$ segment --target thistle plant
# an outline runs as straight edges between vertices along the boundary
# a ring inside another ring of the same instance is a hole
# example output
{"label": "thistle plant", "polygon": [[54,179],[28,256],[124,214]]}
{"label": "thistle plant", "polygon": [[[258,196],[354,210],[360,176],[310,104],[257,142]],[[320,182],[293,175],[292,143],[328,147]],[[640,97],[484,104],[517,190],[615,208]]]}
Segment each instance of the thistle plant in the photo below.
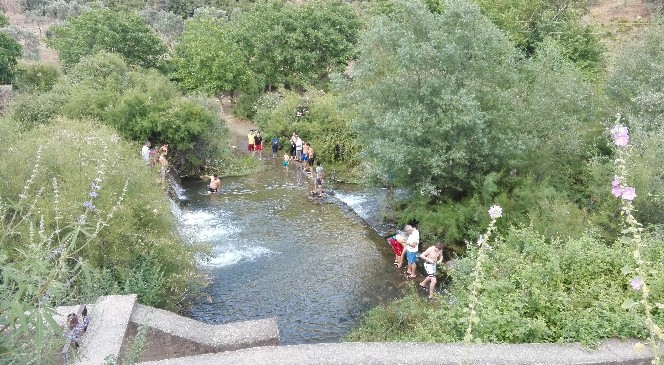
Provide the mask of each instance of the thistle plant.
{"label": "thistle plant", "polygon": [[[659,344],[664,338],[662,330],[655,322],[652,314],[654,309],[664,309],[664,304],[651,301],[650,290],[647,280],[647,268],[649,264],[642,254],[643,250],[642,236],[644,229],[634,216],[635,209],[632,201],[637,197],[635,188],[626,184],[629,174],[627,162],[631,149],[629,142],[629,132],[627,127],[618,124],[610,130],[613,140],[616,157],[615,161],[616,171],[612,185],[611,193],[616,197],[621,199],[620,211],[624,223],[623,236],[623,242],[633,245],[634,267],[625,266],[621,271],[630,277],[630,285],[632,289],[640,293],[640,298],[636,301],[630,298],[625,300],[622,307],[629,310],[641,309],[643,314],[643,321],[649,333],[647,341],[652,351],[652,364],[662,364],[662,357]],[[637,343],[634,348],[638,352],[642,351],[645,346],[641,343]],[[616,122],[621,120],[618,114]]]}
{"label": "thistle plant", "polygon": [[[38,363],[45,362],[53,356],[45,349],[60,344],[67,339],[59,335],[62,330],[53,318],[53,307],[67,300],[72,286],[85,263],[78,252],[97,239],[101,230],[109,225],[109,221],[121,203],[127,190],[127,183],[113,206],[105,213],[94,204],[101,194],[101,184],[106,168],[106,157],[93,161],[97,167],[90,189],[80,203],[68,213],[78,217],[67,223],[62,207],[61,186],[56,176],[47,181],[41,163],[43,150],[41,146],[35,154],[35,162],[29,177],[15,199],[10,196],[0,196],[0,272],[2,279],[0,286],[0,361],[25,363],[29,360]],[[107,151],[105,140],[93,141]],[[40,186],[39,181],[46,181],[45,186]],[[80,214],[74,213],[80,208]]]}
{"label": "thistle plant", "polygon": [[491,248],[488,244],[490,238],[495,228],[496,220],[502,216],[502,208],[496,204],[490,207],[488,212],[491,220],[485,234],[480,236],[477,241],[478,250],[475,267],[471,276],[473,277],[473,281],[470,287],[469,302],[470,300],[468,307],[463,310],[468,313],[468,322],[464,338],[464,342],[469,343],[473,341],[472,329],[474,324],[479,323],[479,318],[476,307],[478,306],[479,300],[479,291],[481,288],[481,283],[483,272],[482,265],[486,258],[487,251]]}

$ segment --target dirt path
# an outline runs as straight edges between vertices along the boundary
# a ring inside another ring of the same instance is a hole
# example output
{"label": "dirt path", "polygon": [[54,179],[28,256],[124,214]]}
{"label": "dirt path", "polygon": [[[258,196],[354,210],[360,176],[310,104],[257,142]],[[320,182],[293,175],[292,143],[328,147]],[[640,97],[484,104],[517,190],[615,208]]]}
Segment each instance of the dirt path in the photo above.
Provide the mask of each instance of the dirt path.
{"label": "dirt path", "polygon": [[247,152],[247,143],[248,145],[247,137],[249,130],[258,128],[252,121],[235,117],[232,113],[233,105],[229,100],[223,100],[221,107],[221,111],[222,117],[226,122],[227,127],[229,131],[229,141],[230,145],[235,147],[236,152]]}

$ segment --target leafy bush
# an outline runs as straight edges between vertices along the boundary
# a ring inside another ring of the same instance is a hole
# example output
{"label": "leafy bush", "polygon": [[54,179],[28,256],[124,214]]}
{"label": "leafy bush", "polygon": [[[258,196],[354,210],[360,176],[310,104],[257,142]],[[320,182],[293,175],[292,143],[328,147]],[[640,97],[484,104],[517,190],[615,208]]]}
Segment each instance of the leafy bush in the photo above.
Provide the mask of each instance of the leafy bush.
{"label": "leafy bush", "polygon": [[200,173],[216,158],[225,152],[225,148],[221,142],[226,134],[225,127],[217,115],[216,106],[201,99],[184,97],[175,84],[155,70],[137,69],[131,72],[120,56],[104,53],[85,58],[71,69],[69,73],[55,85],[51,91],[37,96],[29,95],[19,99],[12,113],[13,118],[20,122],[23,128],[31,128],[38,123],[47,123],[55,115],[62,115],[72,118],[94,118],[114,127],[122,137],[139,142],[150,140],[154,143],[170,143],[169,155],[172,165],[179,172],[186,175]]}
{"label": "leafy bush", "polygon": [[18,42],[3,32],[0,32],[0,84],[10,84],[13,80],[16,67],[18,60],[21,56],[22,48]]}
{"label": "leafy bush", "polygon": [[[339,102],[339,97],[331,93],[325,93],[321,91],[312,91],[301,95],[294,92],[274,93],[264,95],[255,106],[256,110],[255,121],[263,131],[264,138],[268,140],[277,135],[283,148],[290,148],[289,141],[292,133],[296,133],[306,142],[310,142],[315,154],[315,158],[329,163],[335,159],[335,146],[342,146],[344,151],[341,159],[346,163],[347,167],[359,164],[358,156],[360,147],[356,141],[356,136],[350,126],[348,113],[338,108]],[[301,118],[296,118],[296,112],[299,106],[307,110]]]}
{"label": "leafy bush", "polygon": [[32,65],[23,65],[18,67],[15,80],[13,85],[16,90],[23,92],[45,92],[51,90],[56,82],[60,75],[58,71],[54,66],[42,64],[36,64]]}
{"label": "leafy bush", "polygon": [[[510,228],[505,238],[493,245],[485,262],[478,312],[479,322],[473,325],[473,336],[483,342],[581,342],[591,346],[606,338],[643,338],[647,333],[639,320],[620,307],[624,299],[636,295],[626,284],[621,269],[631,260],[630,249],[619,242],[607,245],[590,231],[578,239],[548,241],[529,228]],[[472,276],[475,249],[471,249],[468,256],[457,260],[454,268],[447,269],[451,276],[450,292],[434,305],[418,299],[414,293],[395,303],[372,310],[362,326],[349,335],[349,339],[363,341],[428,341],[457,342],[463,340],[467,315],[468,289]],[[664,251],[655,238],[647,243],[652,257],[662,257]],[[664,279],[658,277],[655,284],[660,288]],[[656,261],[658,271],[663,268],[662,260]],[[394,318],[398,312],[398,323]]]}
{"label": "leafy bush", "polygon": [[64,24],[50,27],[46,44],[58,51],[61,61],[66,69],[70,68],[83,57],[103,51],[116,53],[122,55],[128,64],[146,67],[152,67],[158,65],[167,50],[153,30],[149,28],[139,15],[134,13],[118,12],[106,9],[99,9],[86,12]]}
{"label": "leafy bush", "polygon": [[44,358],[51,359],[53,352],[42,351],[50,342],[61,345],[61,328],[50,319],[50,308],[56,305],[94,301],[98,295],[137,290],[142,302],[176,310],[188,288],[200,284],[195,257],[203,248],[186,245],[173,231],[174,222],[170,210],[170,203],[154,184],[159,175],[145,166],[137,156],[137,146],[123,141],[110,128],[88,120],[66,120],[58,118],[49,125],[41,125],[28,132],[16,132],[11,119],[0,119],[1,142],[0,157],[5,162],[0,167],[0,264],[3,280],[0,290],[0,345],[13,349],[0,355],[1,362],[22,363]]}

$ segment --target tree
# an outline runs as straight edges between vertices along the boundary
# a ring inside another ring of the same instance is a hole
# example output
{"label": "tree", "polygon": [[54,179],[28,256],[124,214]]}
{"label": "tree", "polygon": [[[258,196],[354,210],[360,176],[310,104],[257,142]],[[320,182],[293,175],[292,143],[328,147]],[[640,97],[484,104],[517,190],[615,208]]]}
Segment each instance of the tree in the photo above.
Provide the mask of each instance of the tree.
{"label": "tree", "polygon": [[516,45],[531,56],[546,38],[556,39],[561,45],[564,54],[586,72],[595,72],[602,59],[603,48],[595,36],[591,26],[582,24],[581,15],[587,11],[588,1],[582,0],[475,0],[485,14],[514,41]]}
{"label": "tree", "polygon": [[122,55],[129,64],[145,67],[153,67],[159,63],[166,52],[166,48],[157,36],[138,15],[133,13],[117,12],[106,9],[100,9],[87,12],[62,25],[55,26],[50,29],[47,44],[58,51],[65,68],[70,68],[84,56],[94,54],[101,51],[113,52]]}
{"label": "tree", "polygon": [[462,197],[472,192],[473,186],[480,186],[489,172],[499,169],[514,152],[515,146],[502,140],[517,128],[510,117],[515,105],[513,92],[516,82],[517,54],[508,40],[490,21],[480,14],[477,7],[461,1],[450,1],[442,14],[433,14],[420,2],[395,1],[395,13],[376,17],[361,38],[357,63],[351,75],[349,102],[356,107],[356,123],[361,141],[366,148],[367,171],[377,180],[384,181],[387,176],[394,176],[397,183],[415,188],[428,197],[439,200],[443,197]]}
{"label": "tree", "polygon": [[3,32],[0,32],[0,83],[5,84],[10,84],[13,80],[18,60],[21,56],[22,52],[22,48],[20,44]]}
{"label": "tree", "polygon": [[209,95],[217,96],[225,91],[232,91],[242,86],[248,76],[248,70],[244,61],[246,57],[238,45],[233,42],[229,34],[229,26],[227,22],[207,14],[201,14],[187,21],[184,30],[175,49],[173,60],[174,71],[172,75],[180,84],[189,89],[197,89]]}
{"label": "tree", "polygon": [[304,4],[291,4],[273,0],[266,0],[257,3],[252,10],[239,16],[232,24],[235,42],[247,53],[247,61],[250,68],[269,90],[274,85],[285,83],[299,86],[314,82],[318,77],[326,75],[329,71],[346,63],[352,57],[360,26],[358,17],[353,7],[346,3],[338,0],[324,1],[316,1]]}

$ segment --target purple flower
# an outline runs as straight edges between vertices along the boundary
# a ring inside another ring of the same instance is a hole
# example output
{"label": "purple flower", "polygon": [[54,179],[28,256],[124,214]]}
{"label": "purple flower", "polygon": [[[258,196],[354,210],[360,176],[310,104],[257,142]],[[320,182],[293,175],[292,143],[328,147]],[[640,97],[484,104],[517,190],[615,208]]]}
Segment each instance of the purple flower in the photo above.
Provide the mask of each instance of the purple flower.
{"label": "purple flower", "polygon": [[636,196],[635,189],[636,188],[631,187],[627,186],[629,187],[623,187],[622,190],[621,198],[628,201],[633,201]]}
{"label": "purple flower", "polygon": [[612,194],[616,197],[621,197],[621,196],[623,193],[624,189],[623,187],[618,185],[617,187],[615,184],[612,188]]}
{"label": "purple flower", "polygon": [[629,140],[629,135],[628,128],[624,126],[620,125],[615,125],[610,131],[611,134],[614,141],[615,145],[620,146],[625,146],[628,144]]}
{"label": "purple flower", "polygon": [[494,219],[498,218],[502,216],[502,209],[501,207],[497,205],[492,205],[494,206],[491,206],[488,212],[491,218]]}
{"label": "purple flower", "polygon": [[92,183],[91,186],[92,189],[95,190],[95,191],[100,189],[101,187],[95,183]]}
{"label": "purple flower", "polygon": [[612,182],[612,186],[615,187],[620,185],[620,177],[618,175],[614,175],[614,181]]}
{"label": "purple flower", "polygon": [[643,288],[644,283],[641,278],[637,276],[638,277],[634,277],[631,281],[630,284],[634,290],[641,290],[642,286]]}
{"label": "purple flower", "polygon": [[91,198],[96,198],[98,197],[98,193],[94,191],[92,192],[90,192],[89,195]]}
{"label": "purple flower", "polygon": [[91,210],[95,209],[95,207],[91,201],[87,201],[84,203],[83,204],[86,208]]}

